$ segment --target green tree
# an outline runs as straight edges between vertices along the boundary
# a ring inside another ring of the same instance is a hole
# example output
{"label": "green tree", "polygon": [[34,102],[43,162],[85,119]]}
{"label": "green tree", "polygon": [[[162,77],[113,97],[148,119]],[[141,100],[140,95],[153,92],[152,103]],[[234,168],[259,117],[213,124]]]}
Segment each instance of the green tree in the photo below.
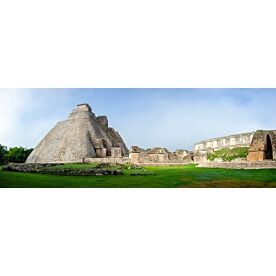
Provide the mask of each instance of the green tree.
{"label": "green tree", "polygon": [[4,158],[4,162],[7,163],[11,162],[18,163],[24,163],[26,160],[28,156],[29,156],[33,149],[26,149],[22,147],[11,147],[13,148],[9,148],[9,149],[5,155]]}
{"label": "green tree", "polygon": [[7,147],[0,144],[0,164],[3,164],[4,162],[4,158],[7,152]]}

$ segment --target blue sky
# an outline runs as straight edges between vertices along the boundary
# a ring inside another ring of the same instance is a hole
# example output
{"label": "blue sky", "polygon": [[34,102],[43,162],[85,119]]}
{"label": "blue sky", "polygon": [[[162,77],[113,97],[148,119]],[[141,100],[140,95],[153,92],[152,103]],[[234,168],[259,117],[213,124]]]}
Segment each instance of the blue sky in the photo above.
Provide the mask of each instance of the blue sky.
{"label": "blue sky", "polygon": [[276,129],[276,89],[0,89],[0,143],[10,146],[21,145],[27,147],[34,147],[53,126],[56,122],[67,118],[71,110],[79,103],[89,103],[96,115],[107,115],[111,126],[117,129],[125,140],[128,146],[135,145],[146,148],[157,146],[166,147],[171,150],[179,148],[192,149],[195,142],[214,137],[260,129]]}

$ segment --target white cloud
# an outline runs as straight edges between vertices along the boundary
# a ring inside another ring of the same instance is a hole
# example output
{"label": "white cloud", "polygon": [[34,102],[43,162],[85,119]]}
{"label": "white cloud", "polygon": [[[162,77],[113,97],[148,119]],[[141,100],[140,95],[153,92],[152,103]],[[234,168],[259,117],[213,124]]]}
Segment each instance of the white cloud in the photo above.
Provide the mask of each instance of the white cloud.
{"label": "white cloud", "polygon": [[18,136],[22,136],[22,133],[18,133],[17,129],[20,123],[20,117],[30,99],[30,97],[28,94],[24,93],[18,89],[0,89],[0,143],[6,145],[13,145],[17,139]]}
{"label": "white cloud", "polygon": [[59,104],[62,108],[62,102],[63,98],[53,93],[52,95],[48,93],[39,93],[36,91],[21,89],[0,89],[0,144],[6,145],[10,147],[14,146],[35,147],[45,134],[62,118],[60,115],[60,111],[57,107]]}
{"label": "white cloud", "polygon": [[21,89],[15,90],[0,89],[0,143],[9,146],[17,146],[34,147],[57,122],[66,118],[75,104],[86,101],[101,114],[108,115],[111,126],[117,129],[125,140],[128,146],[137,145],[145,148],[157,146],[166,147],[171,150],[178,148],[192,149],[195,142],[210,138],[261,129],[276,129],[276,115],[274,111],[276,102],[275,93],[248,93],[244,98],[239,90],[230,94],[219,92],[212,94],[205,92],[195,91],[193,95],[184,93],[171,96],[169,92],[160,96],[154,92],[149,97],[147,93],[138,92],[134,97],[123,97],[124,101],[114,95],[110,99],[108,93],[117,93],[110,91],[104,94],[100,91],[91,93],[81,93],[81,91],[55,90],[51,89],[37,91]]}
{"label": "white cloud", "polygon": [[259,112],[255,112],[258,107],[258,101],[246,106],[238,104],[231,100],[224,97],[220,97],[215,100],[206,97],[196,100],[192,103],[182,99],[166,100],[160,101],[150,110],[143,110],[138,114],[133,114],[124,118],[120,128],[127,139],[128,145],[137,145],[145,148],[157,146],[166,147],[172,150],[179,148],[183,148],[192,149],[194,143],[198,142],[205,139],[244,132],[248,132],[265,127],[263,120],[264,114]]}

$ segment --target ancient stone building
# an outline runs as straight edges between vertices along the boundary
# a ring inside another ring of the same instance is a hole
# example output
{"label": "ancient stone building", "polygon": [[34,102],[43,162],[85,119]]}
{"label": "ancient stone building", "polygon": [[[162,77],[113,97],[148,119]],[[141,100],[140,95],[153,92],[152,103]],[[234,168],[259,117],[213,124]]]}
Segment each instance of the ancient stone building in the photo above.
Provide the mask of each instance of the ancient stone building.
{"label": "ancient stone building", "polygon": [[216,138],[209,139],[195,144],[194,149],[196,151],[207,151],[208,149],[219,150],[223,148],[247,147],[251,146],[250,145],[255,132],[249,132],[251,133],[246,133],[238,134],[227,136]]}
{"label": "ancient stone building", "polygon": [[68,119],[57,123],[55,127],[47,134],[37,146],[28,158],[26,163],[53,163],[58,162],[62,163],[73,162],[82,162],[87,158],[102,158],[111,157],[116,158],[124,156],[128,156],[128,150],[123,140],[117,131],[108,126],[108,120],[106,116],[102,116],[96,117],[88,104],[80,104],[73,110]]}
{"label": "ancient stone building", "polygon": [[246,160],[252,162],[257,161],[272,160],[276,160],[276,131],[274,130],[257,130],[254,135],[249,149],[249,153]]}
{"label": "ancient stone building", "polygon": [[164,163],[185,163],[192,162],[193,158],[193,157],[192,153],[185,150],[178,150],[174,152],[170,152],[165,148],[160,148],[158,147],[146,150],[140,148],[136,146],[132,146],[134,147],[131,147],[129,157],[131,162],[135,164],[139,164]]}
{"label": "ancient stone building", "polygon": [[256,130],[258,131],[248,133],[244,133],[206,140],[195,144],[194,150],[194,161],[200,163],[207,162],[207,157],[208,153],[219,150],[225,148],[249,147],[249,153],[247,157],[247,162],[252,162],[268,160],[276,160],[276,130]]}

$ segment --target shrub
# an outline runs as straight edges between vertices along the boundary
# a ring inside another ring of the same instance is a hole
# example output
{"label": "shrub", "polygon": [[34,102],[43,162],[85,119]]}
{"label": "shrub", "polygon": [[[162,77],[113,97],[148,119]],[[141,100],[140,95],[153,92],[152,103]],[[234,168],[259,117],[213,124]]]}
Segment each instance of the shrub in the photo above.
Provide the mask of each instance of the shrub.
{"label": "shrub", "polygon": [[24,163],[26,160],[28,156],[29,156],[33,149],[26,149],[22,147],[12,147],[14,148],[9,148],[9,149],[4,156],[4,163],[14,162],[15,163]]}
{"label": "shrub", "polygon": [[0,144],[0,164],[3,164],[4,162],[5,154],[6,156],[8,149],[7,151],[7,147]]}
{"label": "shrub", "polygon": [[224,162],[229,162],[235,159],[240,158],[246,158],[248,154],[249,150],[249,148],[247,147],[237,147],[239,148],[227,149],[222,149],[209,154],[208,155],[208,160],[213,161],[217,158],[221,158]]}

